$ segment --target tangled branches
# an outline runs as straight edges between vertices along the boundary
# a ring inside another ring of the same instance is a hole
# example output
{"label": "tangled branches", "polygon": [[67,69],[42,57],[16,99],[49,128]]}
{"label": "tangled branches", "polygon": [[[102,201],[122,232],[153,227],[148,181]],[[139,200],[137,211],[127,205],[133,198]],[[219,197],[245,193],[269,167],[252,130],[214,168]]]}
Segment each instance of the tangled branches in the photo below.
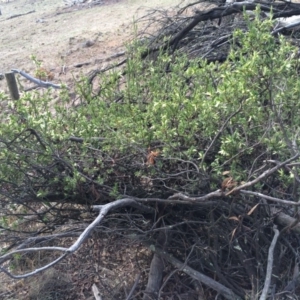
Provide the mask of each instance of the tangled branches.
{"label": "tangled branches", "polygon": [[[59,107],[49,107],[48,94],[27,96],[11,106],[11,115],[1,127],[0,151],[1,169],[0,184],[1,222],[0,243],[4,250],[0,257],[0,270],[15,279],[26,278],[52,267],[58,267],[60,262],[76,252],[94,233],[104,232],[125,239],[129,243],[137,243],[154,254],[150,265],[139,265],[140,273],[126,297],[136,299],[167,299],[171,297],[194,299],[204,294],[210,300],[220,295],[226,299],[266,299],[299,294],[299,187],[299,104],[298,63],[296,49],[279,35],[281,31],[270,19],[298,13],[298,4],[286,3],[240,2],[199,11],[196,3],[183,8],[170,17],[151,18],[163,26],[156,33],[149,27],[152,36],[139,44],[142,48],[129,54],[119,67],[126,63],[125,68],[99,78],[101,89],[94,95],[90,86],[98,71],[78,88],[80,103],[72,106],[68,99]],[[14,268],[15,262],[34,253],[49,256],[49,260],[41,266],[24,270]],[[262,12],[274,11],[269,20],[262,14],[256,14],[254,21],[225,19],[233,14],[256,9],[258,3]],[[66,247],[66,239],[70,236],[73,240]],[[294,31],[293,44],[297,43]],[[207,20],[218,20],[218,24]]]}

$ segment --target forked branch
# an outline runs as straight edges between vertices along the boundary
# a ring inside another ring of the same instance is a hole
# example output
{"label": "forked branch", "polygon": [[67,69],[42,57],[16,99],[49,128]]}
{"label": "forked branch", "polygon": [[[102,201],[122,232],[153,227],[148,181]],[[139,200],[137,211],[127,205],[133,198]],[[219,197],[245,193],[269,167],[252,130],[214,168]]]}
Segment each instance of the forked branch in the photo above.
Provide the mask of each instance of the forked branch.
{"label": "forked branch", "polygon": [[94,229],[105,217],[110,211],[126,206],[133,206],[141,208],[143,210],[152,211],[152,209],[141,204],[130,198],[121,199],[102,205],[93,206],[93,210],[99,211],[97,218],[84,230],[75,242],[69,248],[61,247],[42,247],[28,248],[16,250],[10,252],[0,257],[0,264],[2,265],[4,262],[13,257],[14,254],[21,253],[33,252],[42,251],[56,251],[63,252],[60,257],[48,264],[31,272],[21,275],[14,275],[9,271],[3,267],[0,267],[0,271],[15,279],[26,278],[37,274],[55,265],[56,264],[68,255],[75,252],[84,242],[91,234]]}

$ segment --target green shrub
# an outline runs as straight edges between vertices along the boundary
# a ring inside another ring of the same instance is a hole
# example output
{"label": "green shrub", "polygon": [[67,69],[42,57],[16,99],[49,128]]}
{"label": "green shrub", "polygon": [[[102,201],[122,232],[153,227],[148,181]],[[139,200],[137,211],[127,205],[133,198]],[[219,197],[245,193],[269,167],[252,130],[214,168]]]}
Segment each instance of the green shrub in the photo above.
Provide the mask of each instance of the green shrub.
{"label": "green shrub", "polygon": [[[85,78],[77,83],[78,103],[74,107],[66,89],[61,92],[59,103],[53,103],[51,89],[42,93],[25,93],[19,101],[11,102],[12,112],[8,122],[1,124],[0,176],[5,181],[20,184],[30,180],[34,182],[33,189],[38,196],[44,196],[55,186],[67,194],[74,193],[78,186],[91,178],[115,197],[124,192],[124,184],[129,187],[132,194],[137,195],[136,189],[142,177],[159,178],[166,183],[169,190],[195,191],[200,187],[199,174],[205,178],[217,176],[228,169],[239,179],[244,180],[248,177],[247,170],[267,158],[274,157],[282,161],[291,155],[290,141],[298,142],[300,85],[298,78],[298,65],[297,50],[283,38],[277,38],[271,35],[272,21],[260,22],[258,18],[249,25],[249,32],[236,31],[228,60],[222,64],[210,64],[200,59],[191,60],[182,54],[174,55],[160,53],[156,60],[141,60],[140,55],[143,50],[138,48],[130,53],[123,75],[119,69],[99,76],[101,90],[96,96]],[[152,150],[160,152],[155,158],[156,165],[146,163],[147,157]],[[46,169],[38,176],[35,172],[29,180],[28,172],[35,166]],[[80,137],[85,141],[80,144],[69,140],[70,136]],[[173,174],[186,173],[175,180]],[[161,186],[157,189],[164,190]]]}

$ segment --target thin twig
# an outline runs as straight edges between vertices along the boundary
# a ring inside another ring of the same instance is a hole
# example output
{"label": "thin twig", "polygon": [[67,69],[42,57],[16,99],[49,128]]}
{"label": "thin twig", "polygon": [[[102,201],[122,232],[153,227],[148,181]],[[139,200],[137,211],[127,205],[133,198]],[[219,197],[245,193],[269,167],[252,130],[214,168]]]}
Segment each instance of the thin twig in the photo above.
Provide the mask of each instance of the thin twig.
{"label": "thin twig", "polygon": [[229,116],[225,121],[222,126],[219,130],[215,136],[213,140],[205,152],[201,161],[201,167],[203,167],[204,162],[207,155],[211,149],[215,144],[216,142],[223,132],[229,121],[241,111],[242,105],[240,105],[240,106],[237,111],[236,111]]}
{"label": "thin twig", "polygon": [[141,275],[141,273],[139,273],[136,277],[135,281],[131,289],[129,294],[126,299],[126,300],[130,300],[139,282]]}
{"label": "thin twig", "polygon": [[251,195],[258,197],[275,202],[284,204],[289,205],[296,206],[300,206],[300,202],[297,202],[286,200],[273,197],[257,192],[250,191],[246,190],[239,190],[240,193]]}
{"label": "thin twig", "polygon": [[93,210],[98,211],[99,209],[99,213],[96,219],[85,229],[74,243],[69,248],[61,247],[44,247],[28,248],[16,250],[10,252],[4,255],[0,256],[0,264],[4,264],[2,263],[9,258],[13,257],[14,254],[19,253],[25,252],[50,251],[59,251],[64,253],[54,261],[40,268],[28,273],[21,275],[14,275],[12,274],[4,268],[0,266],[0,270],[12,278],[17,279],[26,278],[37,274],[51,267],[56,264],[68,255],[78,250],[79,248],[90,235],[94,229],[105,217],[111,210],[119,208],[126,206],[137,206],[144,207],[144,205],[138,203],[134,200],[129,198],[125,198],[108,203],[104,205],[93,206]]}
{"label": "thin twig", "polygon": [[260,297],[260,300],[266,300],[270,285],[272,275],[273,261],[274,251],[279,235],[279,230],[278,230],[276,225],[273,226],[274,233],[275,233],[271,244],[269,248],[268,256],[268,260],[267,269],[264,287],[262,293]]}
{"label": "thin twig", "polygon": [[225,286],[211,278],[193,269],[187,265],[186,265],[165,251],[150,244],[149,248],[153,251],[161,256],[175,267],[179,269],[182,269],[182,271],[194,279],[195,279],[199,281],[218,292],[220,294],[224,296],[224,298],[231,300],[233,299],[238,300],[242,299],[232,291]]}
{"label": "thin twig", "polygon": [[241,185],[233,189],[225,195],[227,196],[231,194],[239,191],[245,188],[247,188],[259,182],[263,179],[269,176],[278,170],[283,167],[287,164],[299,158],[300,154],[298,152],[297,154],[283,162],[272,168],[267,170],[255,179],[251,181]]}

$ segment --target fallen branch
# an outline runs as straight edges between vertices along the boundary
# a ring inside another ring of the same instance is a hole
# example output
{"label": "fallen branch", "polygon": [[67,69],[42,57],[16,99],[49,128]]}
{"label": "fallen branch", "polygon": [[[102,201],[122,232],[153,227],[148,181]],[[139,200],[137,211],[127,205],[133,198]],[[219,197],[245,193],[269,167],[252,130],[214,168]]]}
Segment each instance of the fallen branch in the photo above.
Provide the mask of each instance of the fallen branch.
{"label": "fallen branch", "polygon": [[231,290],[226,287],[213,279],[193,269],[187,265],[186,265],[168,253],[161,249],[156,247],[152,245],[148,247],[156,253],[162,256],[163,258],[174,266],[194,279],[197,280],[206,285],[217,292],[222,295],[227,299],[231,300],[233,299],[237,300],[241,300],[242,299]]}
{"label": "fallen branch", "polygon": [[276,225],[274,225],[273,228],[273,230],[275,234],[273,238],[272,242],[269,248],[268,257],[267,270],[264,287],[262,293],[260,297],[260,300],[266,300],[270,285],[272,275],[274,250],[279,236],[279,232]]}
{"label": "fallen branch", "polygon": [[35,12],[35,10],[34,10],[21,14],[16,14],[11,16],[5,19],[7,20],[22,16],[30,14]]}
{"label": "fallen branch", "polygon": [[126,300],[130,300],[132,297],[135,290],[136,289],[140,279],[141,275],[141,273],[137,275],[134,283],[126,299]]}
{"label": "fallen branch", "polygon": [[245,190],[241,190],[238,192],[245,194],[252,195],[258,197],[275,202],[283,204],[296,206],[300,206],[300,202],[296,202],[287,200],[285,200],[277,198],[262,194],[263,193],[249,191]]}
{"label": "fallen branch", "polygon": [[239,186],[233,189],[225,195],[227,196],[231,194],[239,191],[245,188],[247,188],[261,181],[261,180],[266,178],[281,168],[300,157],[300,154],[298,153],[291,158],[283,162],[272,168],[267,170],[255,179]]}
{"label": "fallen branch", "polygon": [[[109,70],[114,68],[119,67],[127,62],[127,58],[125,59],[120,62],[116,64],[113,64],[107,67],[101,69],[97,69],[91,72],[88,78],[88,83],[91,84],[94,79],[97,75],[105,72]],[[123,74],[119,75],[121,76],[125,75]]]}
{"label": "fallen branch", "polygon": [[43,81],[32,76],[20,70],[16,69],[12,69],[11,71],[15,73],[18,73],[27,79],[41,87],[46,88],[52,87],[56,89],[60,89],[63,87],[60,85],[54,84],[50,82]]}
{"label": "fallen branch", "polygon": [[0,256],[0,264],[1,264],[8,259],[12,258],[14,254],[19,253],[33,252],[42,251],[56,251],[63,252],[62,255],[52,262],[46,265],[31,272],[21,275],[14,275],[3,267],[0,267],[0,270],[12,278],[17,279],[26,278],[37,274],[48,269],[58,263],[68,255],[78,250],[79,248],[90,235],[94,229],[104,218],[111,210],[117,209],[126,206],[132,206],[139,207],[144,210],[151,211],[151,208],[146,207],[132,199],[126,198],[127,199],[122,199],[102,205],[93,206],[93,210],[98,211],[99,209],[99,213],[96,219],[84,230],[76,241],[69,248],[61,247],[44,247],[28,248],[16,250],[10,252],[4,255]]}
{"label": "fallen branch", "polygon": [[183,200],[187,202],[204,202],[211,198],[220,197],[224,196],[224,194],[221,190],[217,190],[217,191],[212,192],[206,195],[198,197],[190,197],[181,193],[177,193],[169,197],[168,200],[174,200],[178,199]]}
{"label": "fallen branch", "polygon": [[[254,11],[259,4],[261,11],[268,12],[274,11],[274,18],[283,17],[300,14],[300,5],[296,4],[290,5],[284,4],[274,5],[276,4],[268,5],[265,3],[257,1],[253,3],[245,1],[243,2],[236,2],[232,4],[221,7],[213,8],[207,11],[201,12],[194,16],[193,20],[179,32],[168,42],[166,42],[162,48],[164,49],[171,46],[175,49],[180,41],[196,26],[201,22],[210,20],[219,19],[223,17],[238,13],[241,13],[245,10],[249,10]],[[283,10],[283,6],[286,8],[284,12],[279,10],[281,9]]]}
{"label": "fallen branch", "polygon": [[[157,295],[159,295],[159,291],[161,287],[163,277],[164,267],[164,263],[162,258],[160,254],[156,253],[155,252],[151,262],[150,267],[147,285],[144,293],[143,300],[148,300],[161,298]],[[165,231],[161,231],[159,235],[157,243],[163,250],[165,248],[167,241],[167,232]]]}
{"label": "fallen branch", "polygon": [[286,214],[282,212],[278,212],[278,211],[275,207],[271,207],[270,209],[273,216],[275,216],[275,223],[279,225],[289,229],[289,230],[294,232],[298,234],[300,234],[300,225],[297,219]]}

